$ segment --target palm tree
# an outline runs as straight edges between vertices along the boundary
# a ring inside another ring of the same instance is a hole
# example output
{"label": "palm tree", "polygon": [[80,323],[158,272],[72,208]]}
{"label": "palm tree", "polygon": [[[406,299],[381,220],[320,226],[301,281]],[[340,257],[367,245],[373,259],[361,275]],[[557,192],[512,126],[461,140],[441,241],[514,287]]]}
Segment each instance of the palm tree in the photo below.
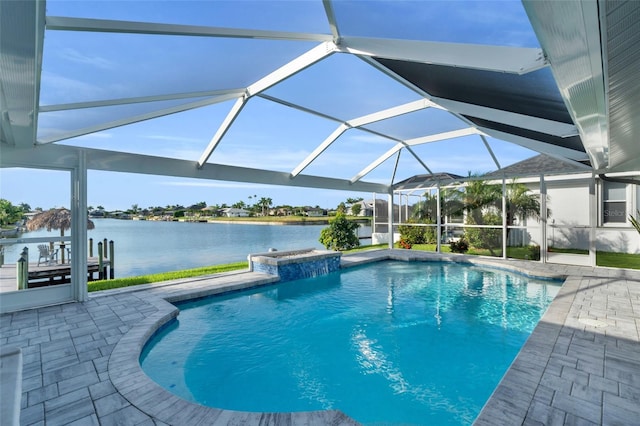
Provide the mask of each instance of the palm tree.
{"label": "palm tree", "polygon": [[466,185],[464,192],[460,193],[463,207],[473,222],[473,224],[484,225],[483,209],[494,207],[497,208],[502,192],[500,186],[495,184],[488,184],[482,180],[474,180]]}
{"label": "palm tree", "polygon": [[629,217],[629,219],[635,229],[640,233],[640,210],[638,210],[637,213],[638,219],[634,218],[631,214]]}
{"label": "palm tree", "polygon": [[270,198],[263,197],[259,200],[258,204],[261,206],[262,210],[262,215],[265,216],[268,209],[273,203],[272,199]]}
{"label": "palm tree", "polygon": [[433,223],[437,215],[437,204],[436,196],[428,193],[424,193],[425,200],[418,201],[418,202],[412,206],[412,210],[411,214],[412,218],[420,222],[428,221]]}
{"label": "palm tree", "polygon": [[514,181],[507,186],[506,201],[507,226],[513,226],[515,218],[525,219],[530,217],[536,219],[540,219],[540,195],[530,193],[526,185]]}
{"label": "palm tree", "polygon": [[[441,223],[445,223],[445,218],[449,216],[458,215],[462,213],[464,209],[462,198],[462,192],[456,189],[446,188],[442,188],[440,192]],[[435,224],[437,217],[437,194],[424,193],[425,200],[418,202],[413,206],[412,217],[419,221],[430,221]]]}

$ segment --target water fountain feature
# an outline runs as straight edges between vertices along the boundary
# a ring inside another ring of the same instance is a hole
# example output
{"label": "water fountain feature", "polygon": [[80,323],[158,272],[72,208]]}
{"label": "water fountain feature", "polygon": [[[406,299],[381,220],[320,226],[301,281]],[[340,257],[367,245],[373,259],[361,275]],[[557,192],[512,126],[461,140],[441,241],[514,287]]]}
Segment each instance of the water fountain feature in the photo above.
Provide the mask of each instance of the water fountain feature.
{"label": "water fountain feature", "polygon": [[329,273],[340,269],[340,264],[341,252],[325,250],[319,250],[311,248],[307,249],[284,251],[280,252],[272,249],[267,253],[250,254],[248,257],[250,270],[279,276],[281,282],[317,276]]}

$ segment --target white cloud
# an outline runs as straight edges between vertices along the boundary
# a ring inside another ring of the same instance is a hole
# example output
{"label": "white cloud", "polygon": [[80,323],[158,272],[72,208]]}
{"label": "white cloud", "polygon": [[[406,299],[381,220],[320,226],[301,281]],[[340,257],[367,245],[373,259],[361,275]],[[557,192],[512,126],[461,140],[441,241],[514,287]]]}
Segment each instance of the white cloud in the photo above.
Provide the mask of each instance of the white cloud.
{"label": "white cloud", "polygon": [[70,96],[72,96],[76,99],[82,97],[86,99],[99,99],[104,92],[103,88],[97,85],[87,83],[79,80],[73,79],[54,73],[43,70],[41,77],[42,82],[41,101],[41,105],[48,105],[59,104],[69,102]]}
{"label": "white cloud", "polygon": [[104,58],[97,56],[91,56],[83,54],[76,50],[71,48],[64,48],[57,51],[60,58],[74,62],[93,66],[98,68],[107,69],[114,69],[114,64],[110,61]]}
{"label": "white cloud", "polygon": [[203,144],[208,141],[201,140],[203,139],[178,136],[160,135],[142,135],[141,138],[156,140],[175,142],[188,143],[196,143]]}
{"label": "white cloud", "polygon": [[360,133],[346,134],[344,135],[345,139],[352,141],[363,142],[369,144],[381,144],[386,145],[390,147],[396,144],[396,142],[389,139],[384,138],[372,134],[364,133],[358,132]]}

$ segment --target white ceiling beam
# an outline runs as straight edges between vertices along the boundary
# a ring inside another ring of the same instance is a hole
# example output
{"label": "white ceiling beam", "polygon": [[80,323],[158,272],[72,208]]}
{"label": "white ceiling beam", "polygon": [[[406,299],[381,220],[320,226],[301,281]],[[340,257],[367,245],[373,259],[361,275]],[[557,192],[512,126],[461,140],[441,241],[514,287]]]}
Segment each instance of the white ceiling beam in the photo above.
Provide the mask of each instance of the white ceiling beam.
{"label": "white ceiling beam", "polygon": [[332,0],[323,0],[323,4],[329,25],[334,41],[338,41],[340,37],[340,33],[335,16],[335,13],[333,9]]}
{"label": "white ceiling beam", "polygon": [[560,137],[568,137],[577,135],[579,133],[576,125],[536,117],[472,104],[436,97],[429,97],[432,102],[449,111],[461,115],[466,115],[509,125]]}
{"label": "white ceiling beam", "polygon": [[349,181],[356,182],[380,165],[403,147],[407,148],[427,171],[432,174],[432,172],[421,159],[420,157],[415,154],[411,148],[411,146],[440,141],[460,137],[478,134],[481,132],[474,128],[465,129],[431,135],[407,140],[396,145],[377,159],[356,175]]}
{"label": "white ceiling beam", "polygon": [[410,139],[405,141],[408,146],[412,146],[435,142],[450,139],[467,136],[481,134],[481,132],[475,128],[471,127],[468,128],[452,131],[431,135]]}
{"label": "white ceiling beam", "polygon": [[200,168],[194,167],[193,161],[153,156],[52,144],[37,147],[27,150],[10,147],[4,148],[0,157],[0,167],[31,167],[52,169],[61,168],[70,169],[76,167],[81,155],[86,156],[87,169],[105,171],[199,179],[206,181],[222,181],[309,188],[364,192],[388,193],[390,187],[384,184],[371,182],[361,182],[351,183],[349,180],[306,175],[299,175],[297,179],[290,179],[289,173],[209,163]]}
{"label": "white ceiling beam", "polygon": [[13,135],[12,125],[9,112],[6,108],[7,102],[4,91],[4,85],[0,81],[0,144],[7,144],[15,147],[15,139]]}
{"label": "white ceiling beam", "polygon": [[299,72],[332,54],[336,51],[336,45],[332,42],[324,42],[294,59],[286,64],[248,87],[247,92],[249,97],[253,96],[260,93]]}
{"label": "white ceiling beam", "polygon": [[538,48],[530,48],[437,42],[393,39],[383,39],[356,37],[341,37],[339,47],[341,51],[358,55],[423,63],[518,74],[523,74],[537,70],[548,65],[542,50]]}
{"label": "white ceiling beam", "polygon": [[[300,173],[320,155],[349,128],[356,128],[379,121],[391,118],[430,107],[434,105],[425,99],[422,99],[363,116],[344,122],[328,137],[304,160],[290,173],[293,178]],[[400,142],[399,140],[380,133],[366,129],[360,129],[380,136]],[[413,155],[428,169],[416,155],[412,152]]]}
{"label": "white ceiling beam", "polygon": [[[523,4],[538,39],[549,58],[554,77],[569,113],[579,129],[581,140],[589,154],[594,169],[605,170],[610,164],[608,96],[605,84],[606,78],[603,59],[607,54],[600,41],[607,36],[606,20],[600,21],[600,13],[606,8],[605,1],[587,1],[569,2],[546,0],[534,1],[524,0]],[[634,139],[633,144],[638,144]]]}
{"label": "white ceiling beam", "polygon": [[[320,117],[331,121],[335,121],[336,123],[349,125],[354,120],[344,121],[343,119],[328,115],[318,111],[308,108],[262,93],[256,96],[294,109]],[[388,139],[395,142],[402,142],[402,140],[386,134],[359,126],[359,130]],[[434,105],[436,109],[441,107]]]}
{"label": "white ceiling beam", "polygon": [[318,42],[331,41],[333,36],[326,34],[321,34],[243,29],[172,24],[111,20],[52,16],[46,16],[46,29],[51,30],[97,32],[128,33],[137,34],[209,37],[238,38],[257,39],[303,41],[314,41]]}
{"label": "white ceiling beam", "polygon": [[2,92],[0,99],[0,124],[2,128],[0,134],[3,143],[23,148],[30,148],[36,143],[37,125],[38,118],[37,109],[39,101],[44,38],[45,2],[41,0],[33,1],[3,1],[0,7],[0,38],[2,42],[0,47],[0,84]]}
{"label": "white ceiling beam", "polygon": [[134,116],[130,116],[126,118],[83,128],[57,135],[40,139],[36,142],[39,144],[47,144],[76,137],[118,127],[159,117],[193,109],[214,104],[235,98],[235,96],[227,95],[209,99],[201,100],[180,105]]}
{"label": "white ceiling beam", "polygon": [[328,115],[318,111],[278,98],[268,95],[264,93],[261,93],[254,96],[256,96],[287,107],[310,114],[329,120],[334,121],[338,123],[343,123],[344,121],[336,117]]}
{"label": "white ceiling beam", "polygon": [[494,138],[516,144],[537,152],[547,154],[551,156],[567,158],[576,161],[585,161],[589,160],[589,156],[584,152],[571,149],[519,136],[508,133],[482,127],[478,127],[479,134],[484,134]]}
{"label": "white ceiling beam", "polygon": [[409,113],[431,107],[438,107],[435,104],[425,99],[421,99],[416,101],[411,102],[384,110],[346,121],[350,127],[358,127]]}
{"label": "white ceiling beam", "polygon": [[259,95],[262,92],[332,54],[335,50],[335,44],[332,42],[324,42],[294,59],[278,69],[247,87],[246,91],[246,95],[238,99],[236,103],[232,108],[203,153],[197,163],[197,167],[201,168],[208,160],[249,99],[253,96]]}
{"label": "white ceiling beam", "polygon": [[291,177],[293,178],[297,176],[310,164],[320,155],[336,140],[350,127],[345,124],[340,124],[337,129],[333,132],[308,156],[297,166],[294,169],[291,173]]}
{"label": "white ceiling beam", "polygon": [[241,111],[244,107],[248,98],[244,96],[238,98],[211,140],[198,161],[197,166],[198,168],[202,168],[209,158]]}
{"label": "white ceiling beam", "polygon": [[493,150],[484,135],[480,135],[480,137],[482,141],[493,160],[495,165],[498,170],[502,167],[501,166]]}
{"label": "white ceiling beam", "polygon": [[359,181],[363,177],[372,171],[392,156],[399,151],[406,145],[399,143],[385,153],[352,178],[350,180],[351,183],[355,183]]}
{"label": "white ceiling beam", "polygon": [[410,146],[405,146],[405,147],[414,157],[429,173],[433,174],[433,172],[431,170],[423,161],[413,150]]}
{"label": "white ceiling beam", "polygon": [[93,101],[63,104],[40,106],[39,110],[41,113],[99,107],[113,106],[130,104],[162,101],[194,98],[209,97],[226,96],[222,101],[240,97],[245,93],[245,89],[232,89],[228,90],[205,91],[184,93],[138,97],[114,99],[109,100]]}

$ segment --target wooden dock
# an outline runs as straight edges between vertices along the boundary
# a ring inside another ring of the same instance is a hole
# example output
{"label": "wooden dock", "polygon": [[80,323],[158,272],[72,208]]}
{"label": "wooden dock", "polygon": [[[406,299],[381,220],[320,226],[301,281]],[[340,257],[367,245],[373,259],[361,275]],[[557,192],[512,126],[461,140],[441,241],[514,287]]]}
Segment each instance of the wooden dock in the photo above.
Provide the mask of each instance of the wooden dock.
{"label": "wooden dock", "polygon": [[[28,288],[32,288],[69,283],[71,279],[71,265],[67,263],[63,264],[54,264],[48,265],[44,264],[38,265],[34,262],[29,264],[28,275]],[[17,278],[16,263],[12,264],[5,264],[0,267],[0,292],[17,291]],[[105,279],[109,278],[110,261],[105,258],[102,262],[104,271],[100,271],[99,259],[96,257],[87,258],[87,277],[89,281],[100,279],[101,272]]]}

